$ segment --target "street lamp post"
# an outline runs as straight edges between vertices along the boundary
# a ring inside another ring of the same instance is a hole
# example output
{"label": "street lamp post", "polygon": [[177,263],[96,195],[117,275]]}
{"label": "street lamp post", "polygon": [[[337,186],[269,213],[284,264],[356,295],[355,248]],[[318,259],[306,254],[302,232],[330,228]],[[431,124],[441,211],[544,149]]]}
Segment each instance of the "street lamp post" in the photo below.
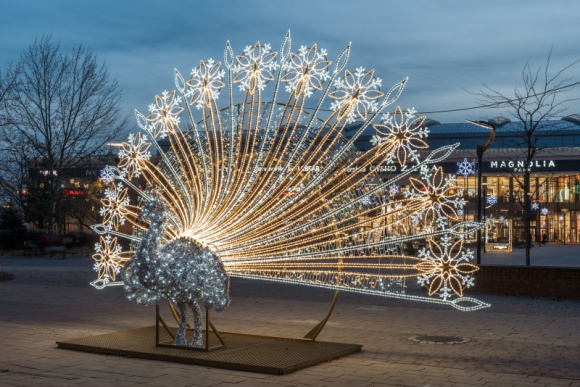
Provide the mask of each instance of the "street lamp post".
{"label": "street lamp post", "polygon": [[[482,197],[481,193],[482,183],[482,161],[483,155],[486,149],[490,146],[494,139],[496,131],[496,127],[488,122],[482,121],[476,121],[466,120],[471,124],[479,126],[483,128],[491,130],[491,134],[487,140],[483,145],[478,145],[476,149],[477,153],[478,161],[478,185],[477,208],[477,216],[478,222],[482,222]],[[481,228],[477,232],[477,249],[476,262],[478,265],[481,264],[481,251],[482,247]]]}

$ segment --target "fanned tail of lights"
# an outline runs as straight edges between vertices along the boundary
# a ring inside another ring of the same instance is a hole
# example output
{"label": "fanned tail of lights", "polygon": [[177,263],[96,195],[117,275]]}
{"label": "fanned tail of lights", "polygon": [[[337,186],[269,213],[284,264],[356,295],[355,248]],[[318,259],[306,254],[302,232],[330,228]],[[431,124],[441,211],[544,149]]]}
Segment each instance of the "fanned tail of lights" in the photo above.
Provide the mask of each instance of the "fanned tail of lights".
{"label": "fanned tail of lights", "polygon": [[[382,80],[363,68],[345,70],[351,49],[349,44],[333,63],[325,50],[314,45],[292,52],[289,33],[277,52],[268,44],[255,43],[235,57],[228,41],[222,61],[201,61],[188,78],[175,71],[175,91],[161,93],[149,108],[149,114],[135,113],[141,132],[133,135],[121,146],[119,165],[103,170],[103,180],[109,184],[101,211],[103,223],[92,228],[105,237],[97,248],[101,257],[108,253],[107,266],[99,265],[97,287],[116,285],[114,274],[127,262],[149,225],[136,219],[143,205],[158,197],[166,205],[168,218],[163,237],[164,243],[184,239],[196,242],[218,256],[230,276],[279,281],[451,305],[467,311],[488,305],[462,297],[464,288],[471,286],[475,266],[463,261],[460,271],[449,270],[441,277],[442,264],[434,262],[433,254],[405,255],[403,245],[417,239],[429,240],[429,246],[437,246],[434,240],[460,239],[482,226],[475,222],[460,222],[457,213],[465,203],[454,195],[455,176],[446,176],[435,164],[447,158],[457,145],[443,147],[427,153],[425,117],[417,117],[414,110],[386,112],[387,107],[393,105],[405,87],[407,78],[382,92]],[[406,295],[405,280],[415,276],[434,298]],[[362,153],[353,145],[365,130],[374,128],[373,148]],[[384,179],[371,169],[375,165],[400,165],[401,172]],[[356,120],[361,123],[345,137],[345,129]],[[411,189],[399,189],[402,179],[410,179]],[[121,254],[118,247],[124,237],[128,251]],[[322,107],[332,106],[332,112],[321,116]],[[471,307],[459,306],[460,300],[476,304]],[[120,240],[111,250],[112,238]]]}

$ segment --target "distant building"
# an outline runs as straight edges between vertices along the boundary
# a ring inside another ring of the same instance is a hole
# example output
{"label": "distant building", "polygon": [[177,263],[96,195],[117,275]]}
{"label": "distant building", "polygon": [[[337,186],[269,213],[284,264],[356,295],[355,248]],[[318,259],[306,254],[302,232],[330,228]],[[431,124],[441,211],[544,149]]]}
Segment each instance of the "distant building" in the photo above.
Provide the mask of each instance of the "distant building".
{"label": "distant building", "polygon": [[[111,154],[89,157],[76,164],[74,168],[69,168],[61,171],[60,176],[61,180],[59,190],[61,194],[61,198],[64,210],[68,208],[67,204],[67,199],[87,196],[90,185],[98,180],[102,169],[107,165],[116,165],[115,155]],[[47,169],[42,167],[42,161],[36,160],[31,160],[29,164],[28,173],[28,202],[30,222],[29,228],[34,229],[43,223],[42,216],[42,211],[34,211],[33,206],[43,206],[43,198],[50,194],[50,185],[48,183],[52,177],[58,175],[57,171]],[[67,215],[64,220],[60,220],[61,231],[66,233],[83,231],[87,232],[91,230],[82,227],[80,221]],[[94,210],[98,211],[98,207]]]}
{"label": "distant building", "polygon": [[[580,242],[580,115],[570,115],[560,120],[547,122],[544,130],[549,136],[538,135],[538,147],[545,148],[535,159],[531,168],[532,216],[530,228],[533,233],[545,234],[548,241],[565,240],[569,242]],[[513,219],[513,240],[524,240],[523,227],[521,220],[523,194],[513,176],[520,173],[526,166],[523,160],[516,157],[523,149],[514,147],[518,140],[519,124],[503,118],[495,118],[492,122],[497,128],[495,140],[484,154],[482,166],[483,183],[482,194],[497,200],[497,204],[493,204],[486,209],[486,217]],[[461,143],[446,161],[439,164],[447,174],[455,174],[457,178],[458,191],[468,202],[462,216],[466,220],[475,220],[477,216],[477,162],[476,147],[485,143],[490,134],[489,130],[467,123],[444,124],[431,120],[425,120],[430,132],[426,140],[432,150],[446,145]],[[370,126],[362,134],[354,144],[363,151],[372,147],[371,137],[377,132]],[[392,173],[399,173],[399,165],[381,166],[377,169],[385,178]],[[355,123],[346,128],[346,136],[353,133],[360,127],[361,123]],[[474,163],[465,168],[460,168],[461,163]],[[474,173],[464,173],[472,168]]]}

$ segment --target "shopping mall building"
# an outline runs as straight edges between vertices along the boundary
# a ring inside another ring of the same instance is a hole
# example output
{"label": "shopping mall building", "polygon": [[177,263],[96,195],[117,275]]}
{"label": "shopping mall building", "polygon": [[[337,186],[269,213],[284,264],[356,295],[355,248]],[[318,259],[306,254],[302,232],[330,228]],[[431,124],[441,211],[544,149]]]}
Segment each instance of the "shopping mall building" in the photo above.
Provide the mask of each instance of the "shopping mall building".
{"label": "shopping mall building", "polygon": [[[545,237],[548,242],[580,243],[580,115],[573,114],[556,121],[549,121],[536,132],[537,147],[541,149],[531,165],[531,216],[530,230],[534,236]],[[511,219],[513,242],[524,241],[523,212],[523,192],[517,180],[523,181],[522,172],[526,167],[523,154],[527,151],[521,144],[522,124],[502,118],[496,118],[488,121],[496,127],[495,139],[483,155],[481,168],[482,176],[482,199],[485,203],[485,217],[492,219]],[[477,146],[485,143],[490,135],[490,130],[468,123],[444,124],[427,119],[424,125],[429,127],[428,143],[431,150],[447,145],[459,143],[452,156],[440,165],[446,174],[455,174],[457,178],[458,194],[463,195],[467,203],[462,215],[465,220],[477,220],[478,179]],[[370,140],[375,130],[368,127],[356,143],[361,151],[372,147]],[[383,179],[391,173],[397,173],[397,167],[382,168]],[[346,133],[355,133],[356,123],[347,129]]]}

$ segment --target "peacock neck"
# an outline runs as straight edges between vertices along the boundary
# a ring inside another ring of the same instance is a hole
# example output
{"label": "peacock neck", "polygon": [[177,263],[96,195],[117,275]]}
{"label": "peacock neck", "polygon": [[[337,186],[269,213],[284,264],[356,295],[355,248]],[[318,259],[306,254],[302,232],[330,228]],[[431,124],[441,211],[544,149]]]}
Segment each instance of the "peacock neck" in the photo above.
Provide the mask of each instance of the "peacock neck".
{"label": "peacock neck", "polygon": [[151,263],[158,260],[158,250],[163,246],[163,237],[167,222],[163,218],[165,217],[160,217],[160,219],[151,222],[148,230],[143,236],[139,246],[139,254],[146,263]]}

